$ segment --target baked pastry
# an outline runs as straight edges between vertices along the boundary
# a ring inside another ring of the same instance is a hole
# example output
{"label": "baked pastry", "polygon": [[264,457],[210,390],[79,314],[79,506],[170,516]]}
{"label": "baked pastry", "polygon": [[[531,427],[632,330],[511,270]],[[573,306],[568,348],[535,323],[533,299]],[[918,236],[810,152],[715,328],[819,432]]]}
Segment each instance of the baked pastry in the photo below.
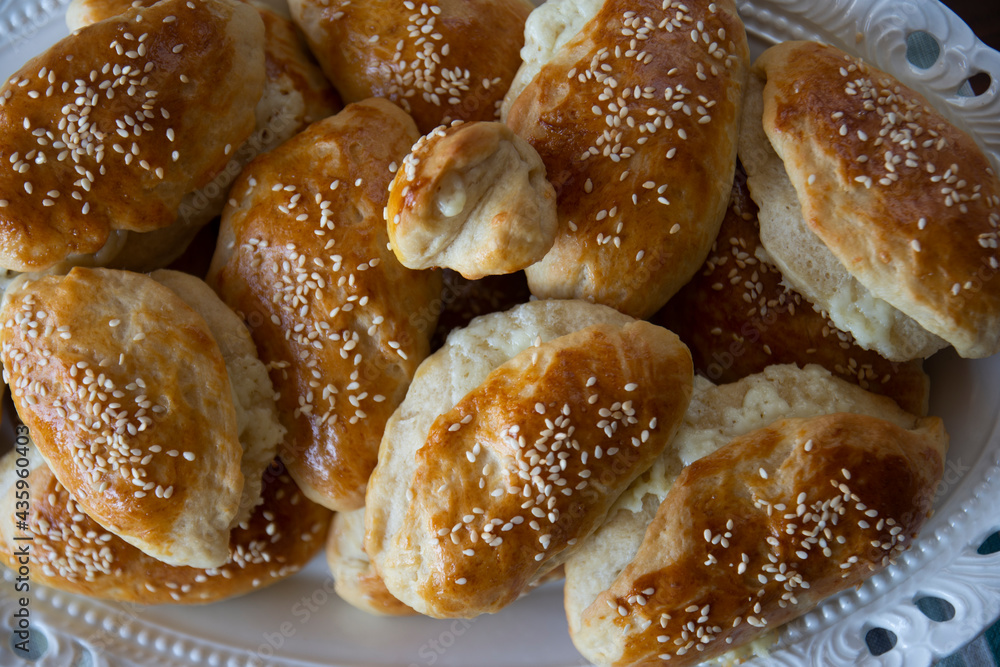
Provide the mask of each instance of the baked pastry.
{"label": "baked pastry", "polygon": [[391,595],[364,549],[364,508],[338,513],[334,516],[327,539],[326,558],[332,573],[337,594],[354,607],[372,614],[398,616],[416,614],[413,610]]}
{"label": "baked pastry", "polygon": [[[331,115],[340,109],[339,98],[313,59],[306,45],[290,20],[276,13],[263,2],[247,2],[257,10],[264,25],[265,80],[262,94],[254,110],[256,126],[252,134],[237,148],[232,151],[224,168],[203,188],[186,196],[180,204],[176,222],[164,228],[150,232],[125,234],[120,244],[106,253],[111,259],[94,261],[94,265],[106,265],[138,271],[146,271],[167,265],[181,254],[192,242],[199,229],[220,214],[227,197],[230,185],[253,157],[276,147],[313,122]],[[73,0],[67,9],[67,23],[71,31],[120,14],[131,8],[151,7],[158,0]]]}
{"label": "baked pastry", "polygon": [[290,15],[303,32],[324,71],[347,103],[373,97],[388,98],[413,116],[421,135],[454,120],[496,120],[503,96],[521,63],[519,51],[523,43],[523,24],[534,6],[527,0],[432,0],[425,2],[374,0],[355,2],[348,0],[289,0]]}
{"label": "baked pastry", "polygon": [[440,275],[403,268],[389,249],[383,215],[393,163],[399,165],[418,136],[411,118],[388,100],[374,99],[347,106],[341,113],[317,123],[273,151],[257,158],[236,180],[222,218],[220,237],[208,278],[225,302],[244,317],[276,389],[281,420],[289,432],[279,453],[305,496],[338,512],[361,507],[386,420],[404,396],[412,375],[426,354],[436,318],[435,301],[440,294]]}
{"label": "baked pastry", "polygon": [[624,488],[653,462],[672,436],[688,402],[692,372],[689,354],[673,333],[646,322],[636,321],[608,308],[577,301],[536,301],[474,320],[467,328],[451,333],[444,347],[422,363],[406,398],[388,422],[366,496],[366,549],[391,594],[417,611],[435,617],[469,617],[497,611],[562,562],[603,520],[606,512]]}
{"label": "baked pastry", "polygon": [[303,498],[277,460],[265,471],[263,496],[249,519],[232,530],[226,562],[221,567],[204,569],[170,566],[147,555],[106,530],[88,516],[56,478],[33,446],[28,446],[28,482],[32,497],[25,521],[27,529],[17,530],[12,519],[16,511],[16,452],[8,453],[0,462],[0,552],[0,562],[17,569],[18,537],[31,537],[32,581],[68,592],[117,601],[143,604],[208,603],[250,592],[289,577],[306,565],[322,545],[331,512]]}
{"label": "baked pastry", "polygon": [[0,313],[0,354],[14,403],[53,473],[91,517],[108,530],[149,555],[171,565],[218,567],[226,561],[231,527],[248,517],[260,495],[260,477],[285,432],[278,422],[272,387],[241,322],[199,279],[161,271],[154,277],[117,270],[77,268],[65,276],[49,276],[33,281],[23,276],[7,290]]}
{"label": "baked pastry", "polygon": [[278,416],[275,393],[266,368],[259,358],[254,342],[240,318],[226,306],[206,283],[192,275],[170,270],[158,270],[149,274],[152,279],[171,290],[203,318],[222,356],[230,381],[235,412],[238,439],[242,449],[240,464],[244,479],[239,508],[235,522],[240,523],[248,519],[261,494],[261,475],[273,461],[286,432]]}
{"label": "baked pastry", "polygon": [[921,360],[890,362],[874,352],[861,348],[849,333],[838,330],[825,313],[821,313],[786,284],[759,241],[757,209],[747,190],[745,174],[738,168],[731,203],[705,266],[650,320],[677,333],[691,351],[696,371],[718,384],[733,382],[775,364],[820,364],[837,376],[870,391],[892,397],[904,410],[919,416],[927,415],[930,384]]}
{"label": "baked pastry", "polygon": [[214,179],[230,159],[230,153],[252,134],[255,108],[264,86],[263,26],[257,11],[235,0],[207,0],[198,3],[166,0],[146,9],[130,9],[119,17],[80,29],[25,65],[0,88],[0,144],[4,145],[0,169],[0,267],[16,271],[40,271],[124,241],[118,232],[148,232],[166,227],[175,221],[184,196]]}
{"label": "baked pastry", "polygon": [[528,18],[524,62],[505,100],[505,122],[539,151],[557,195],[558,230],[554,245],[544,259],[525,270],[533,294],[541,298],[579,298],[608,305],[639,318],[649,317],[692,277],[706,257],[725,213],[735,166],[737,134],[749,58],[745,32],[732,1],[667,4],[651,0],[618,0],[594,1],[557,0],[543,4]]}
{"label": "baked pastry", "polygon": [[770,48],[754,65],[753,87],[748,94],[740,148],[752,195],[761,207],[761,240],[787,281],[865,347],[895,361],[924,357],[950,343],[964,357],[984,357],[1000,350],[1000,288],[990,278],[999,267],[997,234],[1000,223],[1000,181],[974,140],[947,121],[925,98],[886,74],[835,48],[810,42],[790,42]]}
{"label": "baked pastry", "polygon": [[876,396],[834,377],[816,365],[804,368],[775,366],[735,383],[716,387],[696,377],[695,395],[678,435],[656,464],[625,493],[609,514],[609,519],[567,563],[565,601],[573,643],[588,659],[599,665],[627,665],[663,661],[686,665],[709,660],[761,636],[813,607],[821,598],[857,584],[886,565],[908,545],[926,519],[942,472],[947,439],[939,418],[918,418],[903,411],[888,398]]}
{"label": "baked pastry", "polygon": [[436,350],[441,347],[451,331],[464,327],[478,316],[500,311],[505,311],[530,300],[530,292],[523,272],[493,276],[487,276],[478,280],[468,280],[456,272],[449,270],[442,271],[443,285],[440,301],[441,307],[436,328],[431,340],[431,349]]}
{"label": "baked pastry", "polygon": [[[230,174],[220,189],[225,191],[242,167],[258,154],[272,149],[312,123],[333,114],[340,109],[339,97],[321,71],[304,41],[291,21],[275,11],[263,0],[243,0],[258,11],[264,25],[265,82],[261,97],[255,108],[256,126],[254,132],[240,148],[235,150],[233,159],[223,172]],[[72,32],[89,25],[121,14],[131,8],[148,8],[161,0],[72,0],[67,9],[67,25]],[[200,194],[204,198],[213,199],[218,196],[213,191]],[[194,197],[187,202],[192,207],[199,206]],[[231,166],[235,161],[240,167]]]}
{"label": "baked pastry", "polygon": [[551,247],[556,231],[555,192],[545,177],[545,167],[535,150],[503,124],[495,122],[456,123],[440,127],[423,137],[413,146],[391,183],[386,218],[392,250],[404,266],[415,269],[441,267],[453,269],[472,281],[487,275],[509,274],[523,269],[540,260]]}

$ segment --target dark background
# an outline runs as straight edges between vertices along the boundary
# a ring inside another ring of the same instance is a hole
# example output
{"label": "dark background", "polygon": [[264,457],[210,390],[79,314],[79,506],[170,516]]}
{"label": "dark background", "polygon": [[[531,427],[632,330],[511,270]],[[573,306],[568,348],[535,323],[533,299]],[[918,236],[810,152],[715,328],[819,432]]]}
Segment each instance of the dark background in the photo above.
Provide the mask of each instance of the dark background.
{"label": "dark background", "polygon": [[971,27],[978,37],[995,49],[1000,50],[1000,3],[995,0],[943,0],[944,4],[951,8]]}

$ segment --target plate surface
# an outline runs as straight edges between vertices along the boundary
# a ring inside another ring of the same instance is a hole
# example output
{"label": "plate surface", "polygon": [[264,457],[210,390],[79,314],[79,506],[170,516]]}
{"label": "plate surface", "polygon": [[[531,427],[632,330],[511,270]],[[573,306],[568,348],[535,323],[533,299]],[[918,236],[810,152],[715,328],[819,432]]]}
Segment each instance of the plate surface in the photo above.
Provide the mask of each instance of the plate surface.
{"label": "plate surface", "polygon": [[[154,665],[297,666],[455,665],[485,667],[516,665],[567,667],[587,664],[569,642],[559,585],[548,585],[498,614],[471,621],[438,621],[424,618],[380,619],[355,611],[336,597],[322,556],[289,581],[242,598],[203,607],[145,607],[99,602],[35,586],[31,592],[30,613],[40,664],[61,667]],[[920,539],[894,565],[858,589],[827,600],[814,611],[783,629],[767,665],[925,665],[954,651],[1000,613],[1000,553],[982,556],[975,550],[1000,524],[994,508],[1000,505],[1000,358],[967,362],[946,351],[927,363],[932,379],[931,412],[944,418],[952,443],[935,513]],[[1000,54],[982,45],[955,15],[932,0],[758,0],[738,2],[757,54],[767,43],[794,38],[820,38],[865,58],[923,92],[981,142],[996,165],[1000,165]],[[0,75],[7,76],[66,33],[63,17],[67,0],[0,0]],[[0,593],[0,664],[18,664],[6,640],[17,604],[12,574],[4,569]],[[929,33],[940,47],[940,56],[924,70],[907,62],[907,41],[915,31]],[[955,617],[945,622],[932,622],[914,603],[926,595],[943,599],[954,607]],[[896,648],[877,658],[865,646],[865,633],[879,626],[897,635]],[[977,98],[958,95],[964,81],[981,70],[992,74],[991,88]],[[0,450],[9,447],[13,436],[8,418],[0,432]]]}

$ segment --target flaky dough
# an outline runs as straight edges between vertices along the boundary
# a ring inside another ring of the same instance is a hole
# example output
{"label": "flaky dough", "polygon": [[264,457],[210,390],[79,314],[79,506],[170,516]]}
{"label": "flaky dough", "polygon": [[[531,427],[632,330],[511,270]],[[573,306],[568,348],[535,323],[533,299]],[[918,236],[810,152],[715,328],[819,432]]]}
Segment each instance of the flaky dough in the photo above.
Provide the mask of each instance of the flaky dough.
{"label": "flaky dough", "polygon": [[[596,664],[630,664],[641,659],[663,634],[659,614],[666,613],[675,620],[696,621],[686,609],[694,603],[699,611],[707,604],[693,597],[678,609],[660,607],[660,585],[644,574],[677,562],[677,550],[664,545],[675,539],[699,558],[686,563],[686,577],[693,582],[712,580],[720,566],[706,563],[704,529],[711,527],[710,549],[726,535],[754,560],[747,567],[760,568],[758,548],[767,549],[766,537],[785,532],[756,533],[758,519],[745,512],[747,533],[738,533],[745,521],[735,516],[737,527],[726,529],[726,512],[747,495],[740,482],[776,485],[755,493],[775,506],[797,507],[801,490],[812,500],[829,493],[829,480],[813,481],[810,458],[855,489],[865,488],[865,503],[892,505],[892,512],[880,516],[895,516],[909,540],[925,519],[941,471],[947,438],[938,418],[920,419],[901,410],[892,400],[874,395],[834,377],[819,366],[798,367],[775,366],[735,383],[717,386],[697,377],[694,398],[676,438],[648,472],[641,476],[610,511],[608,520],[567,563],[566,608],[571,633],[578,648]],[[817,555],[809,566],[817,565],[825,579],[807,592],[796,588],[792,594],[802,599],[798,614],[841,587],[859,582],[867,567],[850,567],[851,580],[840,580],[839,562],[824,561]],[[785,441],[801,427],[815,434],[816,452],[802,450],[808,437],[797,438],[798,448],[787,461],[800,461],[803,468],[791,475],[775,474],[788,447],[773,455],[750,443],[771,429]],[[742,604],[742,585],[717,582],[719,595],[711,625],[727,633],[734,627],[733,605]],[[686,645],[671,622],[669,640],[660,643],[660,652],[672,653],[672,661],[702,659],[703,653],[678,649]],[[761,601],[769,606],[759,617],[772,620],[771,626],[789,619],[783,607],[775,603],[782,591]],[[670,497],[691,495],[675,485],[697,483],[704,491],[697,501],[669,501]],[[901,447],[911,474],[894,471],[897,446]],[[862,531],[848,529],[852,553],[837,550],[837,558],[847,559],[858,549],[855,539]],[[740,612],[742,627],[733,637],[739,643],[754,628]],[[738,550],[726,556],[713,552],[723,566],[742,561]],[[889,479],[908,480],[906,489],[890,489]],[[689,519],[689,526],[681,531],[670,517]],[[847,449],[837,450],[838,433],[846,433]],[[892,539],[891,556],[909,542]],[[881,549],[877,559],[862,559],[878,567],[884,566]],[[712,644],[712,656],[726,651]],[[864,487],[853,487],[850,476],[863,483]],[[789,547],[784,553],[792,554],[804,547]],[[876,463],[873,453],[886,457]],[[846,480],[840,468],[850,469]],[[711,487],[713,498],[703,495]],[[865,519],[852,513],[850,520]]]}
{"label": "flaky dough", "polygon": [[[870,295],[920,325],[939,346],[949,342],[964,357],[984,357],[1000,351],[1000,282],[993,279],[1000,268],[997,237],[1000,232],[1000,180],[973,139],[946,120],[925,98],[886,74],[837,49],[810,42],[788,42],[768,49],[755,64],[755,74],[764,80],[762,125],[796,192],[807,230]],[[926,356],[926,348],[910,343],[915,352],[907,356],[882,353],[896,359]],[[773,251],[762,226],[762,239],[773,256]],[[819,288],[813,276],[808,276],[811,287]]]}
{"label": "flaky dough", "polygon": [[[265,80],[262,94],[254,109],[256,124],[254,131],[242,144],[228,152],[228,161],[203,188],[186,195],[180,204],[175,222],[167,227],[143,233],[119,232],[124,237],[114,246],[106,245],[102,252],[105,257],[87,256],[72,259],[76,265],[108,266],[138,271],[147,271],[168,265],[182,254],[201,227],[220,214],[227,198],[230,185],[250,160],[286,141],[310,124],[334,113],[340,108],[339,98],[312,57],[304,41],[290,20],[274,11],[263,0],[249,0],[248,4],[256,8],[264,25],[264,62]],[[131,8],[148,8],[158,0],[73,0],[67,10],[67,25],[74,31],[96,22],[120,15]]]}
{"label": "flaky dough", "polygon": [[223,356],[206,321],[175,292],[142,274],[114,270],[74,268],[68,275],[16,282],[3,297],[0,345],[5,374],[16,408],[54,474],[93,519],[152,557],[173,565],[216,568],[227,560],[230,530],[239,511],[244,482],[233,392]]}
{"label": "flaky dough", "polygon": [[256,10],[236,0],[205,0],[196,4],[180,0],[165,0],[149,8],[131,9],[117,18],[87,26],[27,63],[0,90],[0,121],[3,145],[13,158],[0,164],[0,239],[0,267],[20,271],[41,271],[71,256],[98,252],[116,230],[152,232],[175,222],[184,196],[207,184],[229,162],[229,154],[249,136],[255,126],[254,110],[264,87],[264,26]]}
{"label": "flaky dough", "polygon": [[545,167],[535,150],[503,124],[492,122],[473,122],[437,128],[414,145],[392,182],[386,216],[393,251],[404,265],[416,269],[439,267],[450,268],[473,280],[489,275],[509,274],[523,269],[541,259],[552,246],[556,230],[555,192],[545,177]]}
{"label": "flaky dough", "polygon": [[539,301],[475,319],[466,329],[453,332],[444,347],[422,364],[406,399],[388,423],[366,499],[366,549],[390,592],[417,611],[436,617],[471,617],[502,608],[560,562],[591,532],[626,484],[649,465],[671,436],[688,400],[692,372],[689,354],[672,333],[648,323],[637,322],[608,308],[574,301]]}
{"label": "flaky dough", "polygon": [[251,163],[236,182],[224,214],[208,280],[227,304],[243,316],[279,395],[279,413],[289,433],[279,453],[306,497],[340,512],[362,507],[367,480],[376,463],[378,445],[386,421],[403,397],[411,377],[428,350],[436,319],[441,277],[437,273],[412,271],[402,266],[388,248],[383,216],[392,162],[400,163],[418,136],[412,119],[390,101],[375,99],[350,105]]}
{"label": "flaky dough", "polygon": [[520,63],[519,50],[523,42],[523,25],[533,6],[528,0],[424,0],[417,2],[390,0],[289,0],[290,11],[329,79],[348,102],[357,102],[370,97],[388,98],[413,116],[422,135],[454,120],[497,120],[504,95]]}
{"label": "flaky dough", "polygon": [[654,0],[613,0],[579,3],[569,0],[549,0],[529,16],[523,73],[538,70],[529,82],[519,73],[518,85],[508,93],[506,123],[538,151],[557,194],[558,229],[554,245],[544,259],[525,270],[534,296],[541,298],[578,298],[608,305],[635,317],[648,318],[688,281],[705,259],[725,212],[734,170],[741,101],[750,59],[745,32],[732,1],[669,4]]}

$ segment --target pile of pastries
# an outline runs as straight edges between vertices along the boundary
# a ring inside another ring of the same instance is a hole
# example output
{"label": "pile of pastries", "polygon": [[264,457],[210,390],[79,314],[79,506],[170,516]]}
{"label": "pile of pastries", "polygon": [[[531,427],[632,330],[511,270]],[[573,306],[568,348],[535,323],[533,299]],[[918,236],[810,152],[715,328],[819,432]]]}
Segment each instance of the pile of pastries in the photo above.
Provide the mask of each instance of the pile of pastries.
{"label": "pile of pastries", "polygon": [[[32,441],[26,465],[11,454],[0,463],[0,558],[13,567],[17,537],[31,534],[37,559],[32,579],[76,594],[148,603],[208,603],[290,577],[324,548],[340,596],[368,613],[463,618],[496,612],[547,580],[563,577],[569,630],[580,653],[597,665],[680,664],[747,657],[776,637],[774,629],[884,568],[914,540],[930,513],[949,441],[940,419],[927,415],[929,387],[922,360],[949,345],[969,359],[1000,351],[1000,181],[977,144],[917,93],[873,67],[828,45],[793,41],[770,48],[753,64],[733,0],[549,0],[537,8],[525,0],[288,0],[288,16],[252,0],[73,0],[67,18],[72,34],[24,66],[0,87],[0,355],[5,383]],[[30,509],[17,505],[18,473],[29,470]]]}

